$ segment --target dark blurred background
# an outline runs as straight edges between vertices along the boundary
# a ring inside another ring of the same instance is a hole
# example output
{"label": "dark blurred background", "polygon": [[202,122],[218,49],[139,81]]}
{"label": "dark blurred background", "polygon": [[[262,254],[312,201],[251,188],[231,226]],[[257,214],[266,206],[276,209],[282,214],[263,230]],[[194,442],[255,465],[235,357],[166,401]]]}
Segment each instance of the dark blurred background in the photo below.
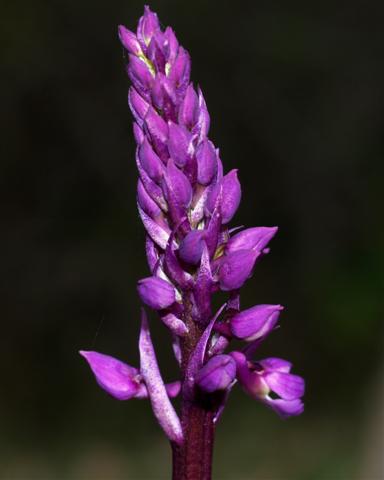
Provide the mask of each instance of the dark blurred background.
{"label": "dark blurred background", "polygon": [[[226,171],[237,166],[243,188],[243,201],[234,224],[280,226],[271,254],[260,263],[244,290],[243,305],[248,307],[256,303],[281,303],[286,306],[279,330],[265,343],[260,354],[291,359],[307,381],[306,410],[302,417],[283,421],[235,388],[217,433],[214,470],[216,479],[258,480],[383,480],[381,457],[383,451],[383,241],[384,79],[383,2],[278,2],[160,1],[150,3],[165,26],[170,24],[193,57],[192,79],[203,88],[212,119],[211,138],[220,149]],[[0,478],[7,480],[166,479],[170,473],[170,451],[145,401],[116,402],[97,387],[78,349],[93,349],[116,356],[134,365],[138,363],[137,345],[139,304],[135,290],[136,281],[147,274],[143,246],[143,231],[135,207],[136,175],[123,50],[117,39],[117,24],[123,23],[133,30],[144,8],[140,1],[118,0],[106,2],[76,1],[4,0],[1,10],[1,108],[2,114],[1,169],[1,227],[0,438]],[[154,318],[152,322],[163,373],[168,381],[177,374],[167,334]]]}

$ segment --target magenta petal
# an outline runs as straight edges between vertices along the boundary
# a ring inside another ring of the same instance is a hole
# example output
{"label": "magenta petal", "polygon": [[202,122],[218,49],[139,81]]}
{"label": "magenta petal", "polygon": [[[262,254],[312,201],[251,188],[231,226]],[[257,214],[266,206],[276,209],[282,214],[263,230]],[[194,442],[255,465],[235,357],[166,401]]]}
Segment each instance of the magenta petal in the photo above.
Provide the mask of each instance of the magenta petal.
{"label": "magenta petal", "polygon": [[241,287],[251,274],[256,260],[259,255],[259,252],[252,250],[241,250],[229,254],[225,256],[220,264],[218,275],[221,290],[228,291],[238,289]]}
{"label": "magenta petal", "polygon": [[168,126],[169,128],[169,136],[168,145],[169,153],[172,158],[177,166],[183,167],[186,163],[191,154],[190,149],[191,135],[185,127],[178,125],[173,122],[169,122]]}
{"label": "magenta petal", "polygon": [[288,373],[276,372],[273,372],[265,374],[264,378],[270,389],[278,395],[285,400],[291,400],[302,397],[304,395],[305,387],[305,383],[303,378],[299,376]]}
{"label": "magenta petal", "polygon": [[138,281],[138,292],[141,299],[144,303],[153,309],[158,310],[166,308],[173,304],[175,300],[175,288],[171,284],[164,280],[158,277],[148,277]]}
{"label": "magenta petal", "polygon": [[149,330],[148,323],[144,310],[142,310],[142,319],[139,343],[140,357],[140,372],[146,384],[152,407],[155,416],[170,441],[181,444],[183,440],[183,434],[181,424],[179,418],[170,401],[163,381],[159,369]]}
{"label": "magenta petal", "polygon": [[233,358],[228,355],[216,355],[209,360],[198,372],[196,376],[196,382],[200,389],[210,393],[219,390],[224,390],[228,388],[235,378],[236,372],[236,364]]}
{"label": "magenta petal", "polygon": [[253,228],[249,228],[238,233],[229,239],[225,250],[229,253],[237,250],[244,249],[256,249],[262,251],[277,232],[278,227],[255,227]]}
{"label": "magenta petal", "polygon": [[181,390],[181,383],[180,381],[176,381],[171,383],[165,384],[166,391],[169,398],[173,398],[178,396]]}
{"label": "magenta petal", "polygon": [[168,137],[168,126],[160,115],[156,112],[154,108],[150,107],[146,115],[144,120],[144,124],[154,146],[157,153],[164,162],[168,155],[167,143]]}
{"label": "magenta petal", "polygon": [[149,106],[148,102],[137,92],[135,88],[131,87],[128,94],[128,103],[131,111],[135,119],[141,128],[143,125],[143,120],[148,110]]}
{"label": "magenta petal", "polygon": [[205,238],[209,253],[212,258],[215,253],[217,247],[220,230],[222,226],[222,219],[220,205],[218,205],[215,209],[210,219],[206,230],[206,234]]}
{"label": "magenta petal", "polygon": [[198,88],[198,110],[197,121],[195,126],[192,132],[198,135],[199,142],[203,140],[208,134],[210,125],[210,118],[204,97],[202,92],[200,88]]}
{"label": "magenta petal", "polygon": [[137,201],[141,208],[147,215],[153,219],[162,216],[162,212],[160,208],[157,204],[149,195],[143,185],[142,181],[139,178],[137,188]]}
{"label": "magenta petal", "polygon": [[179,91],[185,92],[189,82],[190,76],[191,64],[189,55],[187,51],[183,47],[179,47],[178,54],[174,62],[171,66],[170,71],[168,77],[174,84]]}
{"label": "magenta petal", "polygon": [[169,159],[167,166],[165,175],[164,180],[165,178],[165,195],[168,201],[174,199],[176,206],[183,209],[187,208],[190,204],[192,199],[192,189],[191,185],[189,181],[182,171],[177,167],[172,159]]}
{"label": "magenta petal", "polygon": [[80,351],[79,353],[86,359],[94,374],[98,383],[105,391],[118,400],[127,400],[133,397],[138,393],[140,386],[139,373],[138,369],[132,367],[113,357],[92,351]]}
{"label": "magenta petal", "polygon": [[136,163],[139,173],[139,175],[145,189],[150,196],[159,206],[164,212],[167,212],[168,208],[167,204],[164,198],[162,189],[150,178],[141,164],[139,157],[139,147],[136,152]]}
{"label": "magenta petal", "polygon": [[159,253],[157,248],[154,242],[149,235],[146,235],[145,251],[146,253],[147,262],[151,273],[153,273],[159,259]]}
{"label": "magenta petal", "polygon": [[139,123],[134,122],[133,125],[133,132],[136,143],[139,145],[143,142],[144,138],[144,134],[142,128],[137,124]]}
{"label": "magenta petal", "polygon": [[204,230],[191,230],[184,238],[181,243],[178,252],[181,259],[185,262],[191,265],[197,265],[200,261],[203,249],[205,232]]}
{"label": "magenta petal", "polygon": [[270,357],[259,361],[259,362],[265,370],[272,371],[282,372],[285,373],[289,373],[292,367],[292,363],[286,360],[274,357]]}
{"label": "magenta petal", "polygon": [[198,182],[203,185],[209,185],[217,171],[217,157],[215,148],[212,142],[211,142],[205,138],[196,150],[196,155],[198,170]]}
{"label": "magenta petal", "polygon": [[265,336],[272,331],[278,320],[280,312],[283,308],[281,305],[257,305],[233,316],[230,323],[232,334],[239,338],[249,341],[253,341]]}
{"label": "magenta petal", "polygon": [[188,329],[184,322],[173,314],[169,313],[162,316],[161,319],[166,326],[171,330],[171,332],[178,336],[184,337],[187,333],[188,335]]}
{"label": "magenta petal", "polygon": [[139,55],[142,53],[140,45],[135,34],[122,25],[119,25],[118,30],[118,32],[119,38],[123,46],[131,53],[135,55]]}
{"label": "magenta petal", "polygon": [[158,156],[153,150],[151,146],[146,138],[144,138],[143,143],[140,145],[138,153],[141,165],[144,169],[150,178],[157,183],[160,183],[164,174],[165,167],[163,163]]}
{"label": "magenta petal", "polygon": [[155,67],[157,73],[159,74],[159,72],[164,73],[166,60],[165,57],[163,50],[162,52],[161,44],[163,40],[163,36],[160,32],[153,36],[148,46],[147,50],[146,55]]}
{"label": "magenta petal", "polygon": [[177,56],[179,45],[178,41],[172,28],[171,27],[167,27],[164,32],[164,44],[167,60],[169,64],[172,64],[175,60]]}
{"label": "magenta petal", "polygon": [[131,81],[134,87],[139,93],[142,96],[147,100],[149,100],[149,94],[151,87],[153,83],[153,76],[146,63],[138,57],[131,54],[129,56],[129,63],[127,69],[128,74]]}
{"label": "magenta petal", "polygon": [[235,213],[240,203],[241,195],[241,188],[240,183],[237,176],[237,170],[233,170],[223,177],[222,186],[222,200],[221,207],[223,222],[225,224],[231,220]]}
{"label": "magenta petal", "polygon": [[179,122],[185,126],[190,129],[195,125],[197,119],[198,103],[198,98],[196,93],[191,83],[187,88],[185,96],[180,106],[179,113]]}
{"label": "magenta petal", "polygon": [[157,245],[164,250],[165,250],[170,235],[170,231],[168,229],[166,230],[164,225],[161,226],[152,219],[142,210],[139,205],[138,208],[141,219],[148,234]]}
{"label": "magenta petal", "polygon": [[174,283],[184,289],[189,288],[193,283],[193,277],[187,272],[183,269],[180,263],[176,257],[173,246],[174,242],[174,235],[177,230],[177,227],[172,233],[169,238],[165,252],[164,260],[164,264],[165,270],[167,274]]}
{"label": "magenta petal", "polygon": [[160,31],[160,27],[157,15],[156,13],[152,12],[148,6],[144,6],[144,15],[140,18],[137,30],[137,37],[144,50],[150,43],[152,37],[158,32]]}
{"label": "magenta petal", "polygon": [[304,404],[300,399],[290,400],[291,401],[280,399],[268,399],[264,402],[283,418],[287,418],[291,416],[297,416],[303,413],[304,409]]}

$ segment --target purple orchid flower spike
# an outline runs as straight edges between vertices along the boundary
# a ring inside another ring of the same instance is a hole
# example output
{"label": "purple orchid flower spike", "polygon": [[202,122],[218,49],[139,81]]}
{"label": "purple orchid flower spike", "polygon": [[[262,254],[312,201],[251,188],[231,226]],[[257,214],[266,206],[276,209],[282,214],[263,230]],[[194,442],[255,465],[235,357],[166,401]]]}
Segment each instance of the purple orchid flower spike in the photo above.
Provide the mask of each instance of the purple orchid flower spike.
{"label": "purple orchid flower spike", "polygon": [[[242,191],[237,168],[225,173],[217,148],[209,137],[210,117],[205,99],[200,88],[196,89],[190,80],[191,62],[189,54],[179,43],[171,27],[163,29],[156,14],[147,5],[135,32],[120,25],[118,35],[128,57],[127,72],[131,84],[128,95],[128,104],[133,116],[133,133],[137,144],[135,159],[138,173],[137,188],[137,203],[139,215],[145,230],[145,251],[149,269],[149,276],[138,281],[137,289],[141,302],[156,312],[162,325],[169,330],[173,352],[180,369],[180,380],[165,385],[161,376],[146,317],[143,310],[139,343],[140,369],[132,367],[112,357],[94,352],[82,352],[101,387],[116,399],[149,398],[156,418],[173,447],[173,480],[210,480],[215,425],[223,411],[232,388],[238,382],[248,394],[274,410],[282,417],[297,415],[303,411],[304,380],[290,372],[291,363],[272,357],[256,362],[250,360],[255,350],[275,328],[283,306],[262,304],[240,311],[240,295],[242,286],[252,275],[256,264],[269,250],[268,244],[277,232],[277,227],[253,227],[240,230],[229,226],[240,205]],[[227,296],[226,304],[212,317],[214,297],[218,291]],[[229,350],[233,339],[248,342],[243,352]],[[179,415],[169,399],[181,394]]]}

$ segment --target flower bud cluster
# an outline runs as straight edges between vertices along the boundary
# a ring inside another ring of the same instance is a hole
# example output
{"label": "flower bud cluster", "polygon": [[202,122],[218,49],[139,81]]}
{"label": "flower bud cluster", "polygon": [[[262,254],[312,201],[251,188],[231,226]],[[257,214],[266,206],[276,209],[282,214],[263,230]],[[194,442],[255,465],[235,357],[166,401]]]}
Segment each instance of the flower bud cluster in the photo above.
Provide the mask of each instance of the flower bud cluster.
{"label": "flower bud cluster", "polygon": [[[228,226],[240,204],[241,188],[236,169],[224,174],[219,151],[209,138],[210,117],[201,89],[195,89],[190,80],[191,63],[189,54],[179,43],[171,27],[161,30],[157,15],[146,6],[135,34],[121,25],[119,29],[120,40],[128,54],[127,72],[132,85],[129,90],[128,101],[134,120],[133,130],[137,145],[136,161],[139,177],[137,187],[137,200],[139,213],[146,231],[146,254],[151,276],[138,281],[138,293],[143,303],[158,312],[162,321],[172,333],[175,354],[181,363],[180,338],[188,336],[194,322],[203,334],[205,344],[200,360],[189,364],[194,380],[194,386],[207,394],[217,391],[228,391],[237,380],[252,397],[257,398],[273,408],[283,416],[299,414],[302,409],[303,384],[299,387],[287,387],[299,379],[290,374],[287,362],[268,359],[257,363],[257,368],[249,360],[249,354],[275,327],[282,309],[281,305],[260,305],[241,311],[239,290],[252,274],[257,261],[269,251],[268,244],[276,233],[278,227],[253,227],[234,233]],[[161,424],[158,411],[169,407],[165,399],[151,398],[152,380],[142,374],[143,366],[139,372],[94,352],[84,352],[85,356],[102,387],[117,398],[124,399],[145,395],[147,389],[156,415]],[[229,300],[223,310],[223,318],[212,321],[212,297],[218,290],[229,293]],[[233,338],[244,340],[250,345],[244,352],[223,353]],[[157,363],[152,354],[142,356],[142,360]],[[176,387],[165,387],[169,397],[177,391]],[[281,396],[282,401],[268,397],[271,391]]]}

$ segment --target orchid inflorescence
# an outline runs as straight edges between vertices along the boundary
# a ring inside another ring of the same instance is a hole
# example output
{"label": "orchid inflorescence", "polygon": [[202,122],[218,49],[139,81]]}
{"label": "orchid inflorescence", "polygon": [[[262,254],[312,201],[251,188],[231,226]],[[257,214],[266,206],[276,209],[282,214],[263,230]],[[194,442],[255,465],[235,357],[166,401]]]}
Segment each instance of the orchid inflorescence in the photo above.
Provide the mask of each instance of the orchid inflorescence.
{"label": "orchid inflorescence", "polygon": [[[102,388],[116,399],[149,398],[156,418],[170,440],[178,444],[183,443],[183,426],[170,399],[181,393],[183,400],[193,402],[196,395],[215,396],[216,422],[221,413],[230,390],[237,381],[249,395],[267,405],[283,417],[297,415],[303,412],[304,381],[301,377],[291,374],[291,362],[276,358],[252,361],[254,351],[277,325],[282,306],[265,304],[240,311],[240,289],[252,273],[256,262],[269,252],[268,243],[276,233],[278,227],[228,228],[240,203],[241,189],[236,169],[224,175],[218,150],[208,137],[210,118],[202,92],[190,82],[191,64],[189,54],[179,43],[171,27],[162,30],[156,14],[146,7],[144,15],[140,18],[136,34],[120,25],[119,38],[129,56],[127,72],[132,84],[129,90],[128,101],[134,120],[133,129],[137,144],[136,161],[139,176],[137,188],[138,210],[146,231],[146,254],[151,276],[138,281],[138,293],[145,306],[157,311],[162,322],[170,330],[174,354],[181,370],[181,380],[164,385],[158,365],[144,308],[142,314],[140,338],[140,369],[134,368],[113,357],[92,351],[81,351]],[[217,291],[226,292],[229,298],[216,314],[212,314],[212,298]],[[248,342],[243,350],[226,353],[233,338]]]}

